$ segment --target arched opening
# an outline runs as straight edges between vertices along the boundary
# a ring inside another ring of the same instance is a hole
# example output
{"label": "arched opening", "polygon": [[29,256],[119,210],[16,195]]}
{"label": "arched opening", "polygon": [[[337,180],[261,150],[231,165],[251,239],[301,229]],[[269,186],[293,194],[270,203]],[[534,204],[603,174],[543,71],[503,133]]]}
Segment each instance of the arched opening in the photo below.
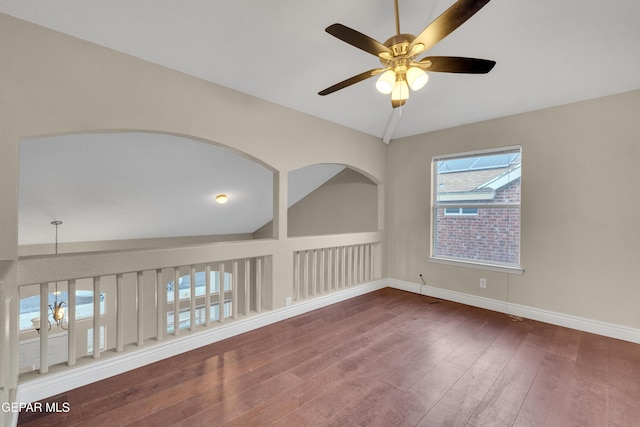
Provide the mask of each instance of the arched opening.
{"label": "arched opening", "polygon": [[[67,135],[24,140],[20,144],[20,179],[19,242],[21,255],[54,253],[54,230],[50,221],[59,220],[59,252],[83,252],[177,246],[187,244],[253,239],[255,231],[273,219],[273,171],[261,164],[222,147],[180,136],[146,132],[119,132]],[[227,196],[227,204],[218,204],[216,198],[220,193]]]}
{"label": "arched opening", "polygon": [[[288,179],[289,188],[288,211],[288,235],[292,237],[377,231],[378,227],[378,188],[376,183],[361,173],[351,168],[335,164],[314,164],[289,172]],[[313,187],[312,191],[304,190]]]}

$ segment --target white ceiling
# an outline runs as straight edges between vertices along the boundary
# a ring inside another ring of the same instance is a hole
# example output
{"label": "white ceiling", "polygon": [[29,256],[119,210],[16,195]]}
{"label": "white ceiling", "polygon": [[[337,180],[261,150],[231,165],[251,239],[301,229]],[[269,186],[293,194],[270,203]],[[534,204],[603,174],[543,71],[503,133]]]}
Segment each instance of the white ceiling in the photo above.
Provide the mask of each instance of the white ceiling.
{"label": "white ceiling", "polygon": [[[317,96],[317,92],[344,79],[379,66],[378,59],[323,32],[328,25],[339,22],[383,42],[395,33],[392,0],[288,0],[252,1],[188,0],[0,0],[1,12],[298,110],[381,138],[392,111],[389,98],[376,92],[372,78],[327,96]],[[478,13],[427,53],[431,55],[467,56],[494,60],[498,63],[488,75],[471,75],[432,73],[427,87],[412,95],[404,107],[392,138],[397,138],[640,88],[640,0],[492,0]],[[399,0],[401,32],[417,34],[452,4],[455,0]],[[20,243],[35,242],[23,219],[25,215],[42,224],[58,218],[52,206],[35,205],[21,189]],[[132,209],[131,203],[100,206],[101,215],[90,219],[92,229],[105,226],[117,216],[117,209]],[[76,185],[72,200],[58,199],[84,213],[91,204],[91,196]],[[126,230],[150,225],[145,222],[109,227],[109,239],[127,235]],[[100,185],[109,190],[122,187],[118,180],[127,178],[107,171]],[[243,225],[227,227],[226,232],[259,224],[264,216],[256,216]],[[162,230],[188,213],[156,221]],[[167,197],[159,209],[178,204]],[[175,230],[169,235],[185,235],[186,230]],[[203,194],[218,191],[213,188],[201,188]],[[254,204],[248,211],[262,210]],[[60,179],[74,180],[62,173]],[[180,186],[179,173],[174,184]],[[114,194],[111,200],[121,200]]]}
{"label": "white ceiling", "polygon": [[[389,97],[376,93],[373,78],[322,98],[317,92],[339,81],[379,65],[377,58],[351,46],[324,32],[328,25],[339,22],[383,42],[395,33],[393,0],[273,0],[267,1],[171,0],[0,0],[0,11],[152,62],[374,135],[381,137],[391,112]],[[394,137],[400,137],[640,88],[640,2],[636,0],[493,0],[468,21],[432,49],[427,54],[475,57],[496,60],[497,66],[487,75],[468,75],[433,73],[426,87],[411,97],[403,109]],[[417,34],[452,4],[455,0],[399,0],[401,32]]]}

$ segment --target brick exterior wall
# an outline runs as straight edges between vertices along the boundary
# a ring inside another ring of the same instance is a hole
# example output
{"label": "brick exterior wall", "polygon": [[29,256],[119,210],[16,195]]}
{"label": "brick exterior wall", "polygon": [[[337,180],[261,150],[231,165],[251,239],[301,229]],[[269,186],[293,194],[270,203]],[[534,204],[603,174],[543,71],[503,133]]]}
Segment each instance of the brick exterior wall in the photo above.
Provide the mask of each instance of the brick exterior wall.
{"label": "brick exterior wall", "polygon": [[[439,208],[437,212],[435,255],[473,260],[512,264],[519,264],[520,219],[519,208],[478,208],[478,215],[444,215],[444,208]],[[520,201],[520,179],[518,179],[496,191],[495,202],[514,201]]]}

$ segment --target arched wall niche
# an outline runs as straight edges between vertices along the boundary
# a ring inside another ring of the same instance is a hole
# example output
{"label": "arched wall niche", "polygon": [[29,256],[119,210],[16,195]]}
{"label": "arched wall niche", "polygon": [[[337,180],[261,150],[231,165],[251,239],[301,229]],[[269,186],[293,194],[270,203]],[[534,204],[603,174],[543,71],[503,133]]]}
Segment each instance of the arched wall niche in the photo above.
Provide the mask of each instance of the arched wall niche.
{"label": "arched wall niche", "polygon": [[[255,230],[273,219],[274,211],[273,201],[275,168],[261,160],[228,146],[192,136],[163,132],[127,130],[72,133],[24,138],[20,141],[19,190],[19,246],[21,256],[51,253],[55,251],[55,230],[50,221],[57,220],[64,222],[58,228],[58,253],[175,246],[179,245],[253,239]],[[227,194],[228,202],[222,205],[215,202],[217,194]]]}
{"label": "arched wall niche", "polygon": [[[287,229],[289,237],[296,237],[365,232],[378,231],[379,201],[380,192],[378,183],[368,175],[351,166],[337,163],[315,163],[288,172]],[[256,233],[257,236],[268,236],[272,232],[270,223]]]}

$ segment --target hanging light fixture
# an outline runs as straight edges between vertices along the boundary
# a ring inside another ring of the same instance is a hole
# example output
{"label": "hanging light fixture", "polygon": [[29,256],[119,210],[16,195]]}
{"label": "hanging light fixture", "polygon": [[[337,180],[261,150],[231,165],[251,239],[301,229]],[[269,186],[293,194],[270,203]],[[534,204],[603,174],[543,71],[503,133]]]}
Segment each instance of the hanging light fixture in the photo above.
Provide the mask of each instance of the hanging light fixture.
{"label": "hanging light fixture", "polygon": [[408,90],[417,91],[423,88],[428,81],[429,77],[427,73],[421,68],[417,66],[412,66],[410,60],[405,58],[386,61],[382,60],[389,68],[380,75],[376,82],[376,89],[383,94],[391,94],[392,107],[396,108],[404,104],[409,97],[410,91]]}
{"label": "hanging light fixture", "polygon": [[[56,280],[56,289],[54,295],[54,303],[48,305],[50,312],[47,316],[48,330],[51,330],[51,323],[49,320],[49,316],[51,317],[56,325],[62,329],[67,330],[67,326],[64,322],[65,316],[65,311],[63,305],[67,303],[63,301],[58,302],[58,297],[59,293],[58,288],[58,283]],[[55,226],[55,243],[54,252],[56,256],[58,253],[58,227],[63,222],[55,220],[50,223]],[[32,323],[34,328],[39,334],[41,327],[41,318],[33,318]]]}
{"label": "hanging light fixture", "polygon": [[420,68],[412,66],[407,71],[406,75],[408,84],[410,88],[414,91],[419,90],[425,86],[428,81],[429,77],[425,71]]}
{"label": "hanging light fixture", "polygon": [[389,69],[380,75],[376,82],[376,88],[380,93],[384,94],[388,94],[392,93],[394,86],[396,82],[396,74],[393,70]]}
{"label": "hanging light fixture", "polygon": [[394,108],[398,107],[404,104],[409,97],[409,87],[403,75],[402,78],[397,80],[394,85],[393,90],[391,94],[391,101]]}
{"label": "hanging light fixture", "polygon": [[67,302],[63,301],[58,302],[57,298],[59,293],[58,290],[58,285],[56,281],[56,291],[54,295],[55,300],[53,305],[49,304],[49,308],[51,312],[51,315],[56,325],[57,326],[65,330],[67,329],[66,325],[64,322],[65,315],[65,311],[62,306]]}

